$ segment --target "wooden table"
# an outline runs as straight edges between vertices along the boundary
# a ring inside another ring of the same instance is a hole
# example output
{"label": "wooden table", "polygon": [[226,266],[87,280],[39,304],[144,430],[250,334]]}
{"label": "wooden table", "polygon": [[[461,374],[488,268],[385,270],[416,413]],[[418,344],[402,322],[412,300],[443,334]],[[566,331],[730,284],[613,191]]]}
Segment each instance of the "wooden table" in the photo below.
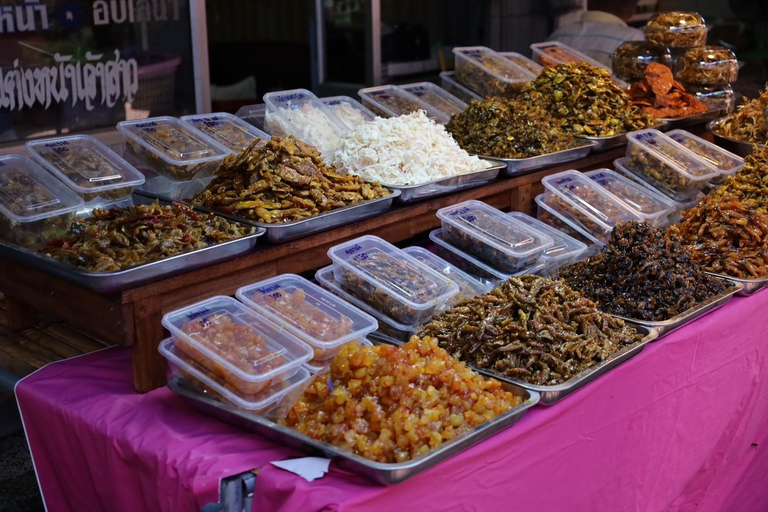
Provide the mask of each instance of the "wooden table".
{"label": "wooden table", "polygon": [[376,235],[394,243],[422,234],[441,225],[435,213],[440,208],[471,199],[478,199],[500,209],[535,214],[534,197],[543,191],[541,178],[568,169],[589,170],[602,167],[612,167],[612,161],[625,153],[624,147],[514,178],[500,178],[491,184],[407,206],[396,207],[382,215],[281,245],[261,245],[249,255],[112,294],[101,295],[17,262],[0,257],[0,291],[5,294],[9,327],[20,330],[34,324],[39,313],[47,314],[104,340],[132,347],[132,356],[134,387],[138,392],[146,392],[166,384],[165,359],[156,350],[164,335],[161,319],[164,313],[215,295],[231,295],[241,286],[284,273],[302,273],[328,264],[327,250],[334,245],[364,234]]}

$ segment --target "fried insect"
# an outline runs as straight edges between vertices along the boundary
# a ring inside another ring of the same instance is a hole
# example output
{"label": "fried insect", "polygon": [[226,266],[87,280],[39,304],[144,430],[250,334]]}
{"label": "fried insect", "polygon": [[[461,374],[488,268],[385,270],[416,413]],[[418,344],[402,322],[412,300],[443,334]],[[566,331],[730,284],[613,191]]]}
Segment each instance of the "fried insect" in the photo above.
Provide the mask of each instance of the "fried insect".
{"label": "fried insect", "polygon": [[733,51],[720,46],[705,46],[686,50],[684,54],[677,59],[675,67],[675,78],[687,84],[695,84],[703,86],[724,86],[737,81],[739,68],[737,58]]}
{"label": "fried insect", "polygon": [[635,82],[643,79],[646,67],[651,63],[659,63],[671,68],[673,63],[669,49],[655,46],[643,41],[630,41],[622,44],[615,50],[612,59],[612,69],[615,76],[621,79]]}
{"label": "fried insect", "polygon": [[615,352],[640,340],[642,336],[631,326],[598,310],[597,304],[571,288],[565,282],[529,275],[513,277],[489,293],[463,302],[436,317],[418,330],[418,336],[435,336],[441,346],[455,357],[477,367],[487,369],[537,385],[555,385],[563,382],[606,359]]}
{"label": "fried insect", "polygon": [[713,131],[719,135],[737,140],[759,144],[765,144],[768,140],[768,123],[766,123],[766,110],[768,107],[768,88],[760,93],[759,97],[748,101],[739,107],[736,112],[728,116],[723,120],[717,123],[713,127]]}
{"label": "fried insect", "polygon": [[645,69],[643,79],[632,86],[629,91],[633,104],[641,108],[643,112],[650,114],[658,118],[672,118],[683,117],[698,113],[708,111],[707,106],[690,94],[686,93],[684,86],[678,82],[674,80],[672,72],[666,65],[655,63],[649,63]]}
{"label": "fried insect", "polygon": [[703,269],[693,263],[689,252],[674,238],[665,238],[664,231],[654,228],[648,224],[632,221],[618,223],[613,231],[608,245],[602,248],[599,253],[587,259],[561,269],[559,276],[569,285],[599,303],[599,308],[607,313],[640,320],[660,321],[667,320],[690,309],[700,303],[723,292],[729,285],[725,282],[708,275]]}
{"label": "fried insect", "polygon": [[265,146],[258,141],[238,157],[230,156],[216,172],[214,180],[193,198],[192,204],[266,223],[284,223],[311,217],[327,211],[357,204],[388,195],[389,191],[376,183],[370,184],[361,180],[358,176],[339,174],[333,166],[325,164],[317,149],[292,137],[272,138]]}
{"label": "fried insect", "polygon": [[715,198],[722,198],[726,196],[733,196],[746,203],[761,213],[768,213],[768,148],[754,150],[745,160],[745,166],[734,175],[727,178],[723,184],[710,195]]}

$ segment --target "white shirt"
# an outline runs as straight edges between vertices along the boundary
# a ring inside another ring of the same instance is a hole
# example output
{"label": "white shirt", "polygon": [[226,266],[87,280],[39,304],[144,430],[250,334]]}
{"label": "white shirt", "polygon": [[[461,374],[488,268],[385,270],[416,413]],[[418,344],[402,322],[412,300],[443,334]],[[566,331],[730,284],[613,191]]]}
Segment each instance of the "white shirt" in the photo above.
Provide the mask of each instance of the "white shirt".
{"label": "white shirt", "polygon": [[644,35],[641,30],[628,26],[623,20],[612,14],[600,11],[587,11],[581,15],[581,21],[563,26],[550,35],[548,40],[561,42],[581,52],[603,64],[611,67],[611,56],[618,46],[627,41],[644,40]]}

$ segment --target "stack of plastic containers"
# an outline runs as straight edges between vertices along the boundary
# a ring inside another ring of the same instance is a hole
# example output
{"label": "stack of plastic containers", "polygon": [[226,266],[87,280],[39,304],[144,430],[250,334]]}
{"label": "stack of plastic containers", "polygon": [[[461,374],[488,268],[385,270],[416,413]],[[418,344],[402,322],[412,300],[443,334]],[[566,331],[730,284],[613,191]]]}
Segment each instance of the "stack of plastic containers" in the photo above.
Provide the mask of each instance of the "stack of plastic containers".
{"label": "stack of plastic containers", "polygon": [[463,112],[468,106],[465,102],[436,85],[429,82],[420,82],[418,83],[402,85],[401,88],[417,97],[434,108],[449,116]]}
{"label": "stack of plastic containers", "polygon": [[236,117],[243,120],[263,132],[268,133],[268,129],[266,125],[266,104],[261,103],[259,104],[249,105],[241,107],[235,114]]}
{"label": "stack of plastic containers", "polygon": [[675,72],[675,78],[685,86],[687,91],[696,96],[711,109],[721,109],[727,112],[731,112],[735,105],[735,95],[732,85],[738,78],[739,65],[734,52],[729,49],[719,46],[702,46],[688,49],[676,59],[674,68]]}
{"label": "stack of plastic containers", "polygon": [[[530,44],[534,60],[542,66],[558,66],[556,65],[572,62],[585,62],[595,67],[601,68],[612,74],[611,68],[598,62],[586,55],[562,43],[554,41]],[[629,85],[620,78],[613,76],[613,80],[621,87],[626,89]]]}
{"label": "stack of plastic containers", "polygon": [[48,240],[63,235],[67,230],[75,214],[83,205],[83,199],[53,175],[28,158],[20,155],[7,155],[0,158],[0,201],[0,237],[3,241],[29,248],[38,248]]}
{"label": "stack of plastic containers", "polygon": [[733,175],[744,167],[745,163],[743,158],[728,151],[685,130],[674,130],[667,133],[666,135],[676,142],[682,145],[717,169],[720,175],[712,179],[710,184],[722,183],[727,177]]}
{"label": "stack of plastic containers", "polygon": [[541,266],[540,275],[546,275],[562,267],[578,261],[584,255],[587,250],[587,245],[564,233],[548,225],[541,221],[521,212],[509,212],[507,215],[528,226],[540,233],[544,233],[553,239],[553,245],[546,249],[540,258]]}
{"label": "stack of plastic containers", "polygon": [[456,80],[461,84],[483,98],[489,96],[514,97],[518,95],[526,84],[537,77],[534,73],[486,47],[478,46],[474,47],[460,47],[452,49],[455,57]]}
{"label": "stack of plastic containers", "polygon": [[656,46],[644,41],[628,41],[617,47],[612,56],[612,71],[616,77],[631,84],[643,79],[646,66],[652,62],[662,64],[672,69],[673,65],[673,61],[670,50],[668,48]]}
{"label": "stack of plastic containers", "polygon": [[442,88],[468,104],[473,100],[481,100],[484,98],[456,81],[455,72],[452,71],[440,72],[441,84]]}
{"label": "stack of plastic containers", "polygon": [[213,113],[207,114],[185,116],[181,117],[182,121],[203,132],[221,144],[227,147],[234,154],[239,155],[258,140],[265,144],[271,138],[267,133],[229,113]]}
{"label": "stack of plastic containers", "polygon": [[84,213],[98,207],[113,207],[132,204],[131,197],[134,189],[145,182],[144,176],[135,168],[95,138],[85,135],[76,135],[26,142],[25,147],[32,157],[83,199],[85,206]]}
{"label": "stack of plastic containers", "polygon": [[354,129],[363,124],[374,119],[375,115],[368,109],[359,102],[348,96],[337,96],[319,99],[330,110],[350,129]]}
{"label": "stack of plastic containers", "polygon": [[446,304],[446,307],[450,307],[464,300],[486,293],[492,289],[491,285],[471,276],[435,254],[422,247],[413,246],[403,249],[404,252],[428,267],[440,273],[458,286],[459,290]]}
{"label": "stack of plastic containers", "polygon": [[358,93],[364,105],[374,113],[382,117],[395,117],[412,113],[419,110],[423,110],[429,118],[440,124],[446,124],[449,120],[451,115],[445,113],[400,87],[395,85],[386,85],[382,86],[360,89]]}

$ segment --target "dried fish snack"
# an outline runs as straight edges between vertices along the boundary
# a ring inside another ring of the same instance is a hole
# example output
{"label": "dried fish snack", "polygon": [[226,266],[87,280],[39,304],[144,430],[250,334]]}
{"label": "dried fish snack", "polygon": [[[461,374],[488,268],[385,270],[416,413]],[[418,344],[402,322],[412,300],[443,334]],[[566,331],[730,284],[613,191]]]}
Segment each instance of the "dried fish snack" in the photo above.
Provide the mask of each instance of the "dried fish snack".
{"label": "dried fish snack", "polygon": [[192,204],[266,223],[284,223],[315,216],[327,211],[352,205],[388,195],[389,191],[377,183],[371,184],[364,182],[357,176],[338,173],[334,167],[326,164],[317,149],[292,137],[274,138],[262,146],[256,143],[238,157],[230,156],[216,172],[214,180],[193,198]]}
{"label": "dried fish snack", "polygon": [[645,321],[662,321],[670,319],[723,292],[730,286],[727,282],[710,276],[700,267],[693,263],[691,255],[676,239],[665,238],[665,232],[645,223],[631,221],[618,223],[612,233],[609,243],[596,254],[582,261],[560,269],[559,276],[571,287],[597,302],[600,309],[610,314]]}
{"label": "dried fish snack", "polygon": [[702,16],[694,12],[671,11],[658,13],[649,20],[645,28],[646,41],[657,46],[672,48],[687,48],[703,46],[706,42],[707,36],[707,27]]}
{"label": "dried fish snack", "polygon": [[615,76],[621,79],[634,82],[639,81],[643,79],[646,66],[651,63],[659,63],[671,68],[673,64],[671,53],[669,49],[655,46],[643,41],[628,41],[617,47],[612,56],[612,70]]}
{"label": "dried fish snack", "polygon": [[516,159],[525,158],[556,152],[576,147],[582,144],[571,134],[565,132],[559,123],[555,121],[549,112],[531,106],[523,101],[497,97],[479,101],[473,101],[463,113],[452,116],[446,128],[463,149],[471,153],[491,157]]}
{"label": "dried fish snack", "polygon": [[680,81],[687,84],[695,84],[703,86],[724,86],[736,82],[738,77],[739,65],[735,54],[732,50],[719,46],[706,46],[687,49],[675,62],[675,77]]}
{"label": "dried fish snack", "polygon": [[280,423],[309,437],[352,452],[367,459],[384,463],[400,463],[419,456],[521,404],[522,398],[503,390],[500,382],[482,377],[439,347],[435,338],[414,338],[400,347],[388,345],[366,346],[346,345],[333,361],[328,373],[322,373],[307,387],[302,396]]}
{"label": "dried fish snack", "polygon": [[564,382],[604,360],[614,353],[642,339],[642,335],[622,320],[609,316],[598,309],[597,304],[571,288],[563,281],[528,275],[511,278],[489,293],[465,301],[437,316],[419,329],[417,336],[434,336],[442,347],[456,358],[476,367],[490,370],[537,385],[555,385]]}
{"label": "dried fish snack", "polygon": [[749,201],[742,202],[735,195],[707,196],[692,208],[682,213],[683,218],[678,224],[668,227],[668,236],[679,238],[682,243],[687,245],[692,255],[693,261],[708,271],[743,279],[754,279],[768,276],[768,215],[752,207]]}
{"label": "dried fish snack", "polygon": [[672,70],[663,64],[651,63],[645,67],[643,79],[632,86],[628,92],[633,104],[641,108],[643,112],[650,114],[658,118],[674,118],[683,117],[707,111],[708,107],[692,95],[687,93],[683,85],[674,80]]}
{"label": "dried fish snack", "polygon": [[735,113],[731,114],[713,126],[713,130],[716,134],[733,139],[758,144],[765,144],[768,140],[768,124],[766,121],[766,108],[768,108],[768,88],[760,93],[759,97],[748,101],[739,107]]}
{"label": "dried fish snack", "polygon": [[253,234],[255,228],[242,226],[212,214],[199,214],[184,205],[175,203],[171,206],[163,206],[156,203],[149,205],[135,205],[118,209],[93,209],[92,217],[78,219],[72,222],[67,233],[60,238],[51,238],[39,252],[69,264],[94,272],[113,272],[133,267]]}
{"label": "dried fish snack", "polygon": [[583,63],[569,63],[551,67],[545,67],[540,76],[528,84],[520,99],[541,112],[549,112],[568,134],[585,137],[608,137],[647,127],[658,125],[660,121],[650,115],[642,113],[638,107],[632,105],[630,97],[617,85],[611,81],[610,75],[606,70]]}
{"label": "dried fish snack", "polygon": [[456,72],[455,76],[457,81],[482,97],[498,96],[512,98],[518,95],[529,81],[535,78],[535,74],[488,48],[484,47],[462,47],[453,49],[456,61]]}
{"label": "dried fish snack", "polygon": [[727,178],[723,184],[709,195],[715,198],[722,198],[726,196],[733,196],[753,208],[763,213],[768,213],[768,149],[764,148],[755,150],[745,159],[743,168],[733,176]]}

